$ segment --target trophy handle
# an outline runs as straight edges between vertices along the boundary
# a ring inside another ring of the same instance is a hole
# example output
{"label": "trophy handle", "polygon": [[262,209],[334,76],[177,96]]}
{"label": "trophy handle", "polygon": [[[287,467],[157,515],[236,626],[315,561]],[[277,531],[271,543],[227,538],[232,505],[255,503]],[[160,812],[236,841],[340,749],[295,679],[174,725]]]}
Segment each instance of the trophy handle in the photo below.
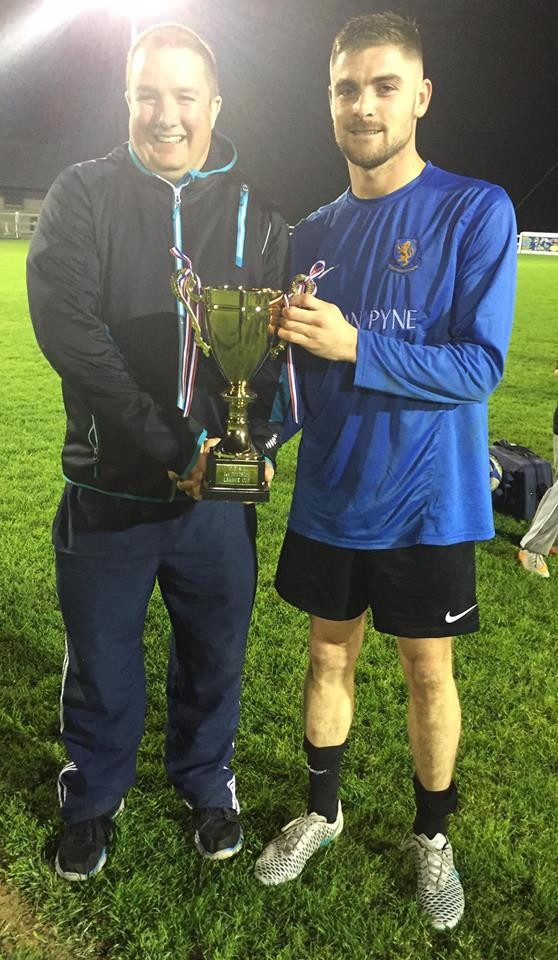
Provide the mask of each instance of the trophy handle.
{"label": "trophy handle", "polygon": [[295,276],[291,282],[289,292],[290,295],[301,293],[307,293],[311,295],[315,294],[317,287],[316,282],[310,277],[304,274],[299,274]]}
{"label": "trophy handle", "polygon": [[[211,352],[211,346],[204,340],[201,328],[198,319],[189,302],[189,298],[198,303],[202,302],[203,296],[196,291],[196,280],[191,271],[187,266],[172,274],[171,279],[171,284],[172,290],[175,296],[185,307],[188,312],[192,326],[195,343],[207,358]],[[186,290],[187,298],[184,296],[180,281],[185,274],[186,278],[183,284]]]}
{"label": "trophy handle", "polygon": [[[308,293],[313,295],[317,289],[317,285],[314,280],[304,274],[298,274],[292,279],[289,289],[289,295],[300,293]],[[268,353],[269,358],[274,359],[285,349],[287,345],[284,341],[278,340],[270,349]],[[270,301],[273,303],[277,301]]]}

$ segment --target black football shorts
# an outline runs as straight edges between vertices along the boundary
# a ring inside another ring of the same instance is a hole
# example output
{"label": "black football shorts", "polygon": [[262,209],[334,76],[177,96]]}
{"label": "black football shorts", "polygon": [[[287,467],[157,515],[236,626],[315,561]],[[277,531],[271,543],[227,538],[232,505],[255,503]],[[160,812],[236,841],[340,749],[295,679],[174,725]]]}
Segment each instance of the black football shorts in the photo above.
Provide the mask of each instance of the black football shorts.
{"label": "black football shorts", "polygon": [[475,547],[473,541],[444,546],[418,545],[395,549],[359,550],[328,545],[305,537],[288,529],[283,545],[277,571],[275,585],[280,596],[292,605],[320,618],[336,621],[350,620],[359,616],[370,606],[375,630],[401,637],[422,638],[442,637],[475,632],[479,629],[478,605],[476,600]]}

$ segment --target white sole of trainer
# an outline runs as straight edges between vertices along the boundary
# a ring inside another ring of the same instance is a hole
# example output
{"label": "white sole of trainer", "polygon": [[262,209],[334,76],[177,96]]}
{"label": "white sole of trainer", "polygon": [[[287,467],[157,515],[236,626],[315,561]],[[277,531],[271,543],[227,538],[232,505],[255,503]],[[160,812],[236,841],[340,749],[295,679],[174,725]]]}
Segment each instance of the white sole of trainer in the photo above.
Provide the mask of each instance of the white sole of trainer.
{"label": "white sole of trainer", "polygon": [[107,859],[107,855],[106,850],[103,850],[101,856],[92,871],[86,874],[82,874],[74,872],[65,871],[60,867],[58,855],[56,855],[55,864],[55,870],[58,876],[70,882],[80,882],[85,881],[95,876],[101,871],[105,864]]}
{"label": "white sole of trainer", "polygon": [[451,923],[439,924],[434,923],[431,919],[429,921],[431,928],[437,932],[442,933],[449,930],[453,930],[459,923],[463,916],[463,912],[459,917],[452,922]]}
{"label": "white sole of trainer", "polygon": [[236,855],[242,848],[244,838],[242,832],[241,834],[238,843],[233,847],[217,851],[214,853],[208,852],[201,843],[197,830],[194,835],[194,840],[196,848],[200,855],[206,859],[217,861],[229,859]]}

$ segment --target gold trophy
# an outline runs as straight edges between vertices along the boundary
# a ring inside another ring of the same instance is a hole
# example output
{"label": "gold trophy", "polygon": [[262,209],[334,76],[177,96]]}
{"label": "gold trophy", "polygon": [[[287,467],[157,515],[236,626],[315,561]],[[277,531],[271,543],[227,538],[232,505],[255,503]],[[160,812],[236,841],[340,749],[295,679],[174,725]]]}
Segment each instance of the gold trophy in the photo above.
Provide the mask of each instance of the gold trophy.
{"label": "gold trophy", "polygon": [[[276,356],[284,345],[268,335],[272,304],[281,300],[282,291],[266,288],[202,287],[189,267],[174,272],[171,278],[172,290],[188,311],[196,344],[206,357],[212,355],[229,387],[221,395],[229,406],[225,435],[208,454],[206,476],[202,489],[203,499],[260,502],[269,500],[269,488],[264,476],[265,458],[255,447],[250,437],[246,410],[257,394],[249,388],[249,382],[268,358]],[[199,304],[199,320],[191,303]]]}

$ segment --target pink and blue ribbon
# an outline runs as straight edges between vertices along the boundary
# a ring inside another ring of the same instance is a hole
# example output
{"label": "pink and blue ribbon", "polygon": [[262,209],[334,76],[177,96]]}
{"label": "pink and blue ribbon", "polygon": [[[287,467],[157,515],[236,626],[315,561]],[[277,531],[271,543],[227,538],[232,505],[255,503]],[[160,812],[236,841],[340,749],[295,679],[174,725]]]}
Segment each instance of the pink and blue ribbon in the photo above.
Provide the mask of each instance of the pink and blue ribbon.
{"label": "pink and blue ribbon", "polygon": [[[325,261],[319,260],[314,263],[307,274],[302,275],[296,290],[292,290],[290,294],[284,294],[283,301],[287,307],[290,302],[290,297],[294,294],[308,293],[315,294],[317,287],[316,281],[327,274],[333,267],[326,268]],[[300,422],[300,409],[299,388],[294,361],[292,345],[287,344],[287,373],[292,412],[294,421],[298,426]]]}
{"label": "pink and blue ribbon", "polygon": [[[192,402],[198,363],[198,349],[194,339],[191,321],[187,314],[183,317],[184,323],[184,332],[179,380],[179,396],[178,405],[183,411],[184,418],[189,415]],[[176,247],[172,247],[170,251],[178,263],[182,261],[187,268],[177,282],[183,299],[187,302],[199,321],[200,302],[192,302],[190,277],[194,277],[194,288],[197,295],[201,295],[201,282],[199,276],[194,272],[191,260]]]}

